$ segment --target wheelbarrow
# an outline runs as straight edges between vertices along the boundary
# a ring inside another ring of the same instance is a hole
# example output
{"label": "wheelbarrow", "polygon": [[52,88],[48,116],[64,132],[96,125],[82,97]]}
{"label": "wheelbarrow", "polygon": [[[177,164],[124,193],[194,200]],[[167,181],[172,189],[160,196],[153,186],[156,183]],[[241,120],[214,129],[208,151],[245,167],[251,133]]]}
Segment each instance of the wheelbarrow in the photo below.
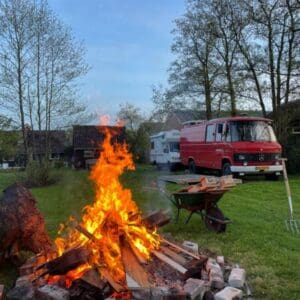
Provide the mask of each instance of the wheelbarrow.
{"label": "wheelbarrow", "polygon": [[209,191],[204,191],[192,193],[187,191],[187,188],[174,193],[169,197],[171,201],[177,209],[176,223],[178,221],[181,209],[187,209],[190,213],[185,222],[186,225],[189,221],[194,213],[200,214],[202,219],[209,230],[217,232],[225,232],[227,223],[231,223],[231,220],[224,216],[223,212],[218,208],[217,204],[223,195],[227,190]]}

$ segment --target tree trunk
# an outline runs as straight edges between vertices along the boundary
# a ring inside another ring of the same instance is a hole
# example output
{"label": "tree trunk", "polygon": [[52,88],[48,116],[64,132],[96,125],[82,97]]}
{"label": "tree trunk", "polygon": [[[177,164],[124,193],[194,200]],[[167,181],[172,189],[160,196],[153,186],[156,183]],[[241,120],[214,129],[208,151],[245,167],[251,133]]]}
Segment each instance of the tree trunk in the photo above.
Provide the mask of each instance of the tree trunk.
{"label": "tree trunk", "polygon": [[207,67],[204,67],[204,82],[205,96],[206,112],[206,116],[207,120],[210,120],[212,117],[212,113],[211,102],[212,104],[211,95],[211,89],[210,80]]}
{"label": "tree trunk", "polygon": [[23,92],[22,73],[22,68],[21,63],[22,65],[21,52],[20,45],[18,45],[17,52],[17,72],[18,92],[19,110],[20,116],[22,133],[23,141],[25,156],[25,166],[29,160],[28,153],[28,144],[27,133],[27,129],[25,125],[24,107],[23,98]]}

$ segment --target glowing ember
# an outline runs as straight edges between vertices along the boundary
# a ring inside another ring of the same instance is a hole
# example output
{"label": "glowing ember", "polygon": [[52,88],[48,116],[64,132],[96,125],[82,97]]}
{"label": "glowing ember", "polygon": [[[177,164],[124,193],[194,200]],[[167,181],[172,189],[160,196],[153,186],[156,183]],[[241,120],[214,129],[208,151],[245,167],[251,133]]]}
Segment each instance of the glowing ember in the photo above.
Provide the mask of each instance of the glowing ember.
{"label": "glowing ember", "polygon": [[[95,239],[89,239],[74,228],[70,227],[66,238],[57,238],[55,242],[59,256],[66,250],[75,246],[83,245],[91,249],[93,254],[88,264],[83,265],[67,274],[68,284],[73,280],[80,277],[87,269],[95,266],[99,268],[104,267],[113,277],[115,281],[124,282],[125,276],[121,255],[121,246],[120,239],[125,239],[129,244],[136,251],[145,259],[149,259],[151,251],[158,248],[159,244],[159,236],[154,232],[150,232],[142,223],[141,213],[132,198],[131,191],[123,187],[119,180],[120,175],[127,169],[133,170],[134,166],[131,154],[128,152],[128,148],[126,144],[111,144],[111,133],[106,129],[105,139],[103,142],[100,156],[90,175],[90,179],[95,182],[96,193],[94,202],[83,209],[84,213],[80,225],[95,237]],[[56,280],[53,277],[48,280]]]}

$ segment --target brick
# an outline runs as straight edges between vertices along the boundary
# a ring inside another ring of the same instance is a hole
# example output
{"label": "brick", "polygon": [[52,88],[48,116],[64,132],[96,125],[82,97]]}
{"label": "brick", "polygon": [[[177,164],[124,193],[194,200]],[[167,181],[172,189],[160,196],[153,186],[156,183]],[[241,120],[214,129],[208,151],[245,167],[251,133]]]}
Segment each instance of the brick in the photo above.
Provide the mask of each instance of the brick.
{"label": "brick", "polygon": [[223,267],[225,262],[224,261],[224,256],[217,256],[216,260],[218,264],[222,267]]}
{"label": "brick", "polygon": [[6,300],[30,300],[39,299],[35,297],[35,293],[34,289],[32,285],[26,284],[27,285],[16,286],[12,289],[6,294]]}
{"label": "brick", "polygon": [[38,289],[37,289],[36,293],[39,300],[69,300],[70,298],[69,292],[65,289],[61,288],[57,286],[51,285],[46,285],[42,287]]}
{"label": "brick", "polygon": [[198,256],[199,252],[199,248],[198,244],[190,241],[184,241],[183,244],[182,243],[184,249],[191,252],[192,253],[197,254]]}
{"label": "brick", "polygon": [[225,287],[224,289],[219,292],[215,294],[215,300],[231,300],[242,299],[243,295],[243,292],[240,290],[233,287]]}
{"label": "brick", "polygon": [[233,268],[229,276],[228,282],[231,287],[240,288],[241,288],[244,286],[246,277],[246,273],[244,269],[240,268]]}
{"label": "brick", "polygon": [[209,276],[209,280],[212,288],[221,289],[224,287],[225,283],[224,284],[224,279],[223,272],[220,266],[216,261],[216,260],[209,258],[206,264],[206,269],[208,272]]}
{"label": "brick", "polygon": [[15,286],[18,286],[31,285],[31,283],[34,277],[31,273],[30,275],[26,275],[18,277],[16,281]]}
{"label": "brick", "polygon": [[184,286],[184,290],[190,298],[191,299],[193,300],[197,298],[198,299],[202,299],[204,294],[207,290],[207,286],[205,282],[205,281],[199,279],[189,278],[186,282]]}

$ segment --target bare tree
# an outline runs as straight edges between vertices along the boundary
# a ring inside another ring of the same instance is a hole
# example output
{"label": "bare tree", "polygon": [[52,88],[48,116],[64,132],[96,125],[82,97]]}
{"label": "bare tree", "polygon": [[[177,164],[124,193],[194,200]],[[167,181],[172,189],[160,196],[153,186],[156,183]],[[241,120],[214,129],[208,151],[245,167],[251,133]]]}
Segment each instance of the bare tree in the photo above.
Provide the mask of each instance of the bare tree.
{"label": "bare tree", "polygon": [[22,128],[25,152],[29,160],[28,143],[26,131],[28,122],[32,130],[36,128],[46,135],[45,152],[48,157],[51,129],[64,126],[79,116],[84,116],[85,106],[77,100],[76,85],[76,80],[87,72],[88,68],[84,60],[84,48],[81,43],[76,42],[70,30],[59,20],[49,7],[46,0],[35,1],[31,0],[2,0],[0,4],[0,23],[1,27],[0,36],[0,106],[9,111],[12,116],[19,121]]}
{"label": "bare tree", "polygon": [[32,33],[30,29],[32,25],[32,15],[33,7],[25,0],[5,0],[0,2],[0,9],[1,13],[0,18],[0,32],[1,44],[0,53],[1,79],[0,81],[1,85],[0,104],[12,113],[12,114],[17,113],[18,119],[21,127],[24,144],[24,148],[27,159],[28,159],[28,142],[26,132],[25,100],[26,78],[26,74],[30,61],[31,57],[29,53],[30,48],[30,44],[32,37]]}

